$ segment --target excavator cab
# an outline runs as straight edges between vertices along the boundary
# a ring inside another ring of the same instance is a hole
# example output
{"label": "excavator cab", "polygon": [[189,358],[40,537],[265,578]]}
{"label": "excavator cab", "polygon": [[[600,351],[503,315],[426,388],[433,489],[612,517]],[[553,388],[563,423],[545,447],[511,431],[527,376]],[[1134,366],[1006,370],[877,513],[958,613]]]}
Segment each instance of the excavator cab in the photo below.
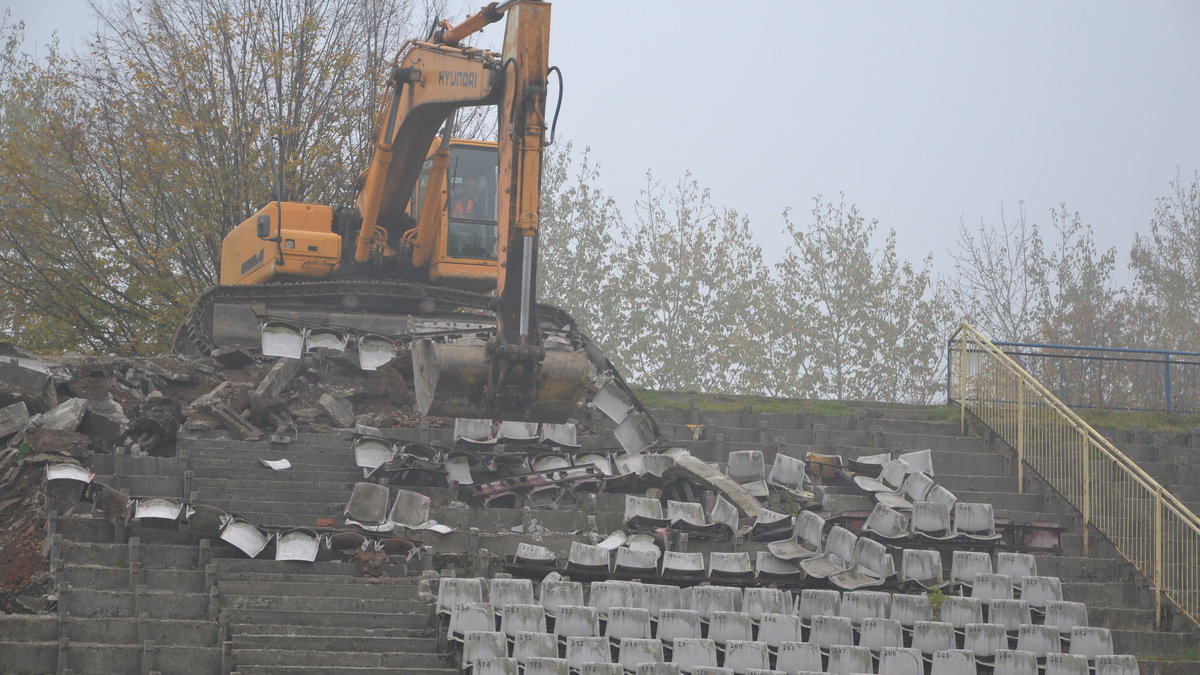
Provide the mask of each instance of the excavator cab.
{"label": "excavator cab", "polygon": [[[406,244],[417,247],[412,258],[415,265],[428,269],[428,280],[440,284],[481,291],[495,287],[497,274],[497,247],[498,237],[497,196],[498,174],[496,143],[453,139],[448,145],[449,156],[444,168],[436,161],[437,148],[424,163],[411,210],[423,218],[416,230],[425,228],[434,233],[426,239],[419,232]],[[428,240],[430,249],[426,258],[419,242]],[[432,202],[427,214],[423,200]]]}

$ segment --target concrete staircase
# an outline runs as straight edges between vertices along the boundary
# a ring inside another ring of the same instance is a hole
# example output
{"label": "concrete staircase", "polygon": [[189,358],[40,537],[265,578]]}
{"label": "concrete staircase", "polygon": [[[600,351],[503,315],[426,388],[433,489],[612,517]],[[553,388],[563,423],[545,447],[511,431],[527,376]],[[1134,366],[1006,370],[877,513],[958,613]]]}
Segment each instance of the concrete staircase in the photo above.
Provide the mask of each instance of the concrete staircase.
{"label": "concrete staircase", "polygon": [[[463,509],[444,488],[420,489],[434,499],[431,517],[458,529],[450,534],[412,533],[434,553],[405,562],[393,556],[386,578],[366,578],[354,562],[285,562],[249,558],[221,541],[199,540],[186,530],[114,525],[80,507],[67,511],[71,499],[51,494],[49,553],[57,582],[58,614],[34,616],[0,616],[0,673],[317,673],[450,672],[457,666],[433,622],[432,604],[437,574],[485,575],[498,570],[497,557],[511,555],[521,541],[551,547],[563,557],[582,532],[606,533],[622,525],[623,496],[606,494],[551,511]],[[1093,534],[1090,556],[1083,556],[1078,516],[1032,476],[1023,494],[1018,490],[1015,466],[1007,451],[979,435],[962,435],[943,409],[862,407],[847,415],[664,410],[657,413],[665,433],[705,460],[720,462],[733,449],[762,449],[769,464],[777,452],[802,458],[808,450],[854,456],[889,450],[933,449],[936,479],[964,500],[992,502],[999,518],[1056,520],[1067,527],[1063,556],[1039,558],[1039,573],[1062,577],[1065,598],[1087,603],[1091,625],[1112,628],[1116,651],[1140,655],[1143,674],[1200,673],[1195,648],[1200,638],[1191,625],[1177,618],[1154,631],[1154,598],[1146,583]],[[219,507],[264,526],[300,526],[339,516],[361,471],[354,466],[349,434],[300,434],[288,445],[195,438],[180,441],[178,458],[96,457],[96,479],[137,496],[167,496]],[[862,508],[868,503],[849,489],[828,489],[825,505],[833,510]],[[416,429],[390,432],[404,440],[450,443],[448,430]],[[592,446],[614,445],[604,421],[591,420],[604,433],[584,440]],[[729,551],[732,543],[692,541],[689,551]],[[258,459],[289,458],[293,468],[276,472],[262,466]],[[745,543],[744,550],[757,551],[763,544]],[[700,441],[692,441],[694,428],[702,428]]]}

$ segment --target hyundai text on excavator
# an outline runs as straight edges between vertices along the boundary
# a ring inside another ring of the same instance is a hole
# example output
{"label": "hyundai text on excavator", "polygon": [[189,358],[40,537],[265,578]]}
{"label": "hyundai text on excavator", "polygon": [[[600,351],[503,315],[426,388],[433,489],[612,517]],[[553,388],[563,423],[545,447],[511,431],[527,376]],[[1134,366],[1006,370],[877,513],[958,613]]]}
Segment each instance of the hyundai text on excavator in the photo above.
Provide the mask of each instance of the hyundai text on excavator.
{"label": "hyundai text on excavator", "polygon": [[[658,434],[654,424],[613,367],[563,311],[535,303],[542,159],[545,140],[550,4],[541,0],[509,0],[490,4],[458,25],[443,22],[428,40],[409,40],[393,64],[377,122],[377,137],[352,210],[299,202],[271,201],[231,231],[221,245],[221,284],[198,299],[175,342],[177,352],[196,354],[234,345],[262,350],[264,354],[296,357],[313,347],[342,348],[355,341],[363,368],[374,368],[405,346],[411,351],[417,406],[421,414],[559,423],[572,416],[586,391],[594,394],[593,403],[619,423],[618,438],[641,450]],[[450,139],[449,128],[458,108],[495,105],[498,131],[496,143]],[[462,45],[463,39],[504,17],[507,24],[501,54]]]}

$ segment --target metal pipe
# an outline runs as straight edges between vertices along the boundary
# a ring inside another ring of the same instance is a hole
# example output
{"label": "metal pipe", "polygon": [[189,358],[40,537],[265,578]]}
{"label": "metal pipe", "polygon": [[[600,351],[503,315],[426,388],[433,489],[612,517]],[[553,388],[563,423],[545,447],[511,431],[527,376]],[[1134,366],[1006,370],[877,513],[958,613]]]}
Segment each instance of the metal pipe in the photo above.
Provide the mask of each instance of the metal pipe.
{"label": "metal pipe", "polygon": [[529,235],[523,236],[521,291],[521,300],[519,320],[519,335],[523,340],[531,333],[530,320],[530,313],[532,289],[533,257],[533,237]]}

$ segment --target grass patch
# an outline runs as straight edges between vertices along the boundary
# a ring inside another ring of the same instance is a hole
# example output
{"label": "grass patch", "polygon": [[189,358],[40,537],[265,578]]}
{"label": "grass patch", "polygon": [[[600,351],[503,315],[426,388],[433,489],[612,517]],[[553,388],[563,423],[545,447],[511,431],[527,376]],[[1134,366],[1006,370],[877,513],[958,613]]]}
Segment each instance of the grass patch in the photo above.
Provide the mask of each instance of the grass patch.
{"label": "grass patch", "polygon": [[1088,409],[1077,409],[1074,411],[1090,425],[1098,429],[1110,429],[1127,430],[1138,427],[1153,431],[1186,432],[1200,427],[1200,415],[1190,414],[1171,414],[1159,411],[1127,411]]}
{"label": "grass patch", "polygon": [[642,389],[635,389],[635,393],[643,404],[651,408],[670,408],[687,409],[694,403],[702,410],[713,411],[738,411],[747,406],[752,406],[756,412],[769,413],[794,413],[811,412],[833,415],[850,415],[854,410],[841,402],[811,399],[772,398],[763,396],[718,394],[707,394],[692,392],[666,392]]}

